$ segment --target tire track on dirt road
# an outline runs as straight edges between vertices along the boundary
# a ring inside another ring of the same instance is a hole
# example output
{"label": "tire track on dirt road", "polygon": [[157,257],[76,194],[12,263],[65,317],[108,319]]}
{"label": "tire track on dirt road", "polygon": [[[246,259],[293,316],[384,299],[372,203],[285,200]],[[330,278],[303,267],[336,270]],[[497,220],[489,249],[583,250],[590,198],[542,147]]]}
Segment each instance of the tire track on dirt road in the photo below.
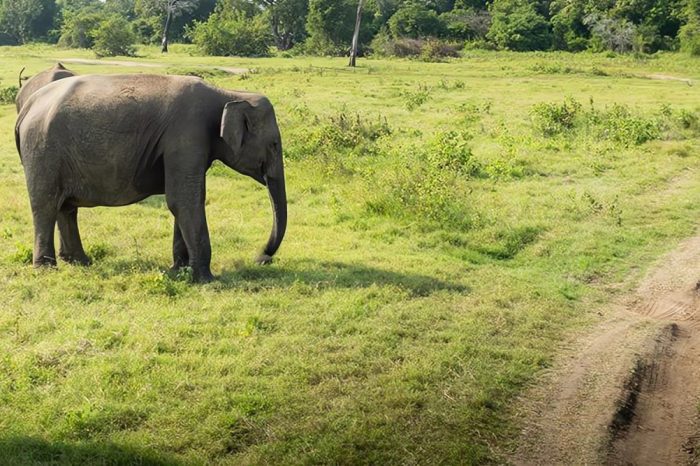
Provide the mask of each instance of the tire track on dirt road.
{"label": "tire track on dirt road", "polygon": [[698,405],[700,398],[700,239],[697,235],[663,258],[633,293],[620,300],[609,318],[572,349],[567,359],[545,376],[544,382],[526,395],[520,412],[524,427],[518,447],[510,459],[513,464],[573,464],[662,465],[687,464],[696,461],[694,448],[698,442]]}

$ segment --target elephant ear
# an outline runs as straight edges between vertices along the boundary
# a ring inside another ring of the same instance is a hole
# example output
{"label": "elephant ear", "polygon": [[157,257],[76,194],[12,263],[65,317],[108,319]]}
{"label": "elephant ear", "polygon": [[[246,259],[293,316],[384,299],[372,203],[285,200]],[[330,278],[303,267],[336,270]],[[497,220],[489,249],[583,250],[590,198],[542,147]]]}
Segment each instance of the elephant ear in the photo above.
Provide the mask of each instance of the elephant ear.
{"label": "elephant ear", "polygon": [[243,142],[244,136],[246,132],[252,132],[252,127],[250,113],[253,108],[249,102],[245,101],[234,101],[226,103],[222,116],[220,132],[221,137],[231,148],[236,153],[241,149]]}

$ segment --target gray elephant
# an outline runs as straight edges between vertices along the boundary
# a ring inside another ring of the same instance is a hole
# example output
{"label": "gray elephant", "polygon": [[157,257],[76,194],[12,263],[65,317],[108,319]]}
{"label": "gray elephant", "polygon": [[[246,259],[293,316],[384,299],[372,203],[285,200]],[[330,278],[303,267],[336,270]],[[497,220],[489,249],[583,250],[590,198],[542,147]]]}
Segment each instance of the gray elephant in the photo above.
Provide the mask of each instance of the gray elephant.
{"label": "gray elephant", "polygon": [[67,78],[48,84],[33,94],[22,108],[15,127],[15,139],[25,173],[35,232],[33,259],[35,266],[55,265],[54,228],[57,222],[60,235],[60,257],[66,261],[87,264],[89,260],[84,251],[78,231],[77,214],[80,207],[129,205],[154,194],[165,194],[167,205],[174,217],[173,268],[191,266],[195,281],[210,281],[213,277],[210,271],[211,249],[205,213],[205,174],[215,159],[267,186],[273,210],[273,228],[266,246],[258,259],[258,263],[268,263],[281,244],[287,225],[287,208],[281,139],[273,107],[267,98],[258,94],[222,90],[194,77],[150,75],[87,75]]}
{"label": "gray elephant", "polygon": [[20,72],[19,81],[19,85],[20,89],[16,98],[16,106],[18,114],[31,95],[39,89],[52,82],[69,77],[75,76],[75,73],[65,68],[61,63],[58,63],[49,69],[41,72],[33,76],[22,86],[22,73],[24,69]]}

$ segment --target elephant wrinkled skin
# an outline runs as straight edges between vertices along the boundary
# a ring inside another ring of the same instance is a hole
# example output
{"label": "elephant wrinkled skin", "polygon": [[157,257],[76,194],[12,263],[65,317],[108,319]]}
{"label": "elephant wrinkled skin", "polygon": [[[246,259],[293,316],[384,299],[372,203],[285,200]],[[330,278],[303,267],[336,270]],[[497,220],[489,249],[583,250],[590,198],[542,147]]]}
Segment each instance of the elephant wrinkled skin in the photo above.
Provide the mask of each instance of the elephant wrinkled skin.
{"label": "elephant wrinkled skin", "polygon": [[281,138],[272,105],[266,97],[254,93],[228,91],[210,86],[197,77],[141,75],[91,75],[70,77],[53,82],[36,91],[21,109],[15,129],[16,143],[25,172],[35,232],[33,261],[35,265],[55,265],[54,226],[58,223],[60,238],[60,257],[67,261],[85,264],[90,263],[81,243],[77,221],[78,207],[120,206],[134,203],[154,194],[165,194],[167,205],[174,217],[173,262],[175,268],[191,266],[195,281],[208,281],[213,278],[210,271],[211,249],[205,213],[205,174],[215,159],[267,186],[273,210],[273,228],[266,246],[258,259],[259,263],[268,263],[281,244],[286,229],[287,209]]}

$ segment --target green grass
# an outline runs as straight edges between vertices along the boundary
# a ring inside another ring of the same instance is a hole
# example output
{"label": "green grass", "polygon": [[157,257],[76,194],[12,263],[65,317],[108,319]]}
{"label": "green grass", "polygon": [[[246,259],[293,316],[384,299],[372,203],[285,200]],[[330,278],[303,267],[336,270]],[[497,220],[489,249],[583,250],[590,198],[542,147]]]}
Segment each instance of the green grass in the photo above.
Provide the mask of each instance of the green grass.
{"label": "green grass", "polygon": [[[254,182],[217,165],[208,176],[208,213],[217,281],[202,287],[163,273],[170,261],[171,217],[159,196],[130,207],[82,209],[80,230],[95,264],[87,269],[60,263],[56,270],[36,270],[27,264],[32,242],[32,227],[23,174],[13,142],[14,105],[0,105],[0,297],[0,463],[227,464],[343,463],[462,464],[502,461],[519,429],[512,409],[518,395],[555,356],[560,342],[593,321],[616,293],[628,288],[656,258],[695,231],[700,213],[700,133],[679,121],[699,114],[693,88],[682,82],[646,78],[659,73],[700,80],[698,60],[665,53],[644,60],[600,55],[477,53],[446,63],[362,59],[357,70],[346,69],[344,58],[240,59],[189,56],[190,48],[175,45],[167,58],[146,47],[136,61],[165,64],[150,68],[65,64],[78,73],[167,72],[198,73],[218,86],[264,92],[275,104],[288,157],[289,229],[277,261],[269,267],[256,267],[251,260],[270,232],[271,214],[265,191]],[[532,121],[535,104],[561,104],[570,96],[588,112],[605,113],[624,104],[634,117],[614,121],[614,128],[653,123],[660,133],[646,143],[606,136],[610,123],[577,122],[548,137]],[[93,58],[89,52],[31,46],[0,49],[0,87],[13,85],[23,65],[30,75],[65,57]],[[217,66],[255,69],[241,77],[212,71]],[[449,164],[450,153],[459,157],[460,164]]]}

